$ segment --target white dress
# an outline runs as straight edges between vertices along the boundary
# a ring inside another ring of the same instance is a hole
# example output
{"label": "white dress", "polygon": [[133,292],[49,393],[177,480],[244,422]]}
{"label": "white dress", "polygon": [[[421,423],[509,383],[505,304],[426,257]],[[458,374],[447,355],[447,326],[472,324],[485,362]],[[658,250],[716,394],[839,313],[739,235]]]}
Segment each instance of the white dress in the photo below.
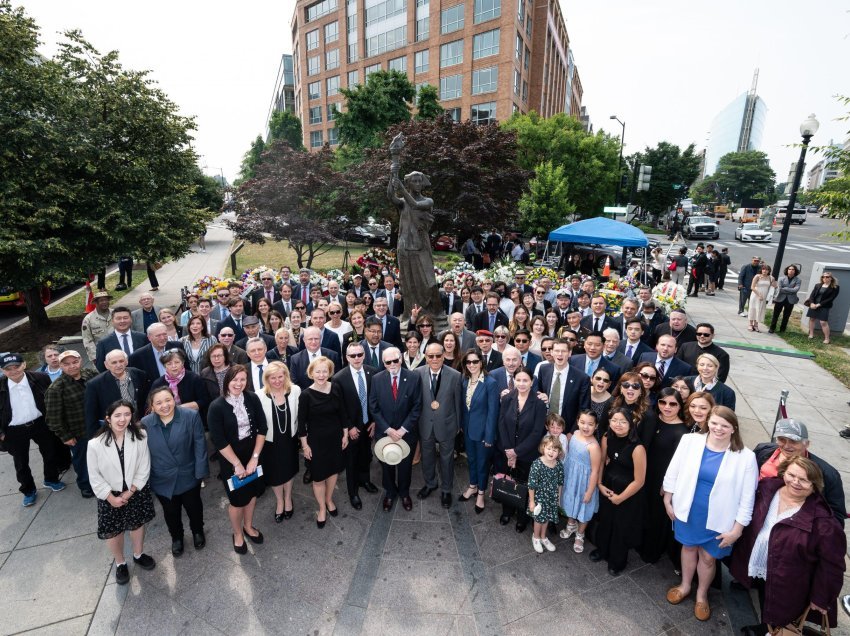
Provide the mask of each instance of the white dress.
{"label": "white dress", "polygon": [[[771,286],[772,277],[767,277],[759,276],[751,294],[748,313],[748,319],[752,321],[763,322],[767,305],[766,300],[768,292]],[[756,291],[761,295],[761,299],[756,295]]]}

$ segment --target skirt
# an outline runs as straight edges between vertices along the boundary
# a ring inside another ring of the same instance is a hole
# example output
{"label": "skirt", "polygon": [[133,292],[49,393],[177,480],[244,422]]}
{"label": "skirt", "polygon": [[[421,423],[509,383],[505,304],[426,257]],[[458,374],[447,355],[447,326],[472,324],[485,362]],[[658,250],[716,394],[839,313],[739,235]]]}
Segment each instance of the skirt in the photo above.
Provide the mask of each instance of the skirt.
{"label": "skirt", "polygon": [[811,309],[812,308],[807,309],[806,315],[808,318],[826,322],[829,318],[830,308],[817,307],[819,308]]}
{"label": "skirt", "polygon": [[149,522],[156,516],[150,487],[147,483],[143,488],[131,497],[125,506],[119,507],[114,507],[105,500],[98,499],[98,523],[97,532],[98,538],[103,540],[110,539],[127,531],[132,531],[137,529]]}
{"label": "skirt", "polygon": [[[234,473],[234,469],[231,463],[222,456],[220,462],[222,482],[228,497],[230,505],[234,507],[244,507],[263,492],[264,488],[263,478],[261,477],[232,491],[228,488],[227,481]],[[244,467],[248,465],[254,451],[255,437],[248,437],[230,446]]]}
{"label": "skirt", "polygon": [[299,473],[299,449],[300,445],[299,438],[294,438],[287,434],[276,436],[274,442],[266,442],[261,453],[260,461],[264,472],[264,479],[267,486],[280,486],[294,478]]}

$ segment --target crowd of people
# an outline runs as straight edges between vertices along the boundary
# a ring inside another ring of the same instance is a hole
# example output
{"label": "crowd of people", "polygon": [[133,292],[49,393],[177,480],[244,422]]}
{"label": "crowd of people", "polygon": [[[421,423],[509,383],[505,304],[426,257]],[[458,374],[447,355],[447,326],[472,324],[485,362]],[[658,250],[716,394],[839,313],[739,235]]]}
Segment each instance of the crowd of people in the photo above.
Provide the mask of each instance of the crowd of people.
{"label": "crowd of people", "polygon": [[[97,532],[115,557],[117,583],[128,582],[123,533],[130,532],[134,563],[147,570],[156,564],[144,551],[144,527],[155,515],[154,494],[162,509],[176,558],[184,554],[184,510],[195,550],[206,546],[201,489],[208,485],[211,459],[227,497],[234,552],[245,555],[248,542],[263,544],[265,520],[255,517],[256,499],[270,488],[275,500],[274,523],[285,523],[294,513],[292,486],[299,473],[313,489],[317,530],[339,514],[337,480],[342,473],[351,510],[363,509],[362,493],[379,494],[384,512],[438,494],[445,509],[471,501],[476,515],[486,509],[491,478],[520,484],[521,504],[501,498],[500,524],[522,533],[532,524],[532,547],[538,554],[557,550],[550,537],[559,535],[578,554],[591,542],[590,560],[606,562],[612,577],[624,571],[632,551],[651,564],[668,554],[682,581],[667,592],[667,601],[677,605],[693,595],[696,619],[709,619],[708,591],[721,559],[741,585],[759,590],[763,624],[751,627],[753,634],[793,621],[809,606],[835,622],[836,600],[844,578],[844,493],[838,471],[809,451],[808,431],[799,420],[780,420],[774,443],[747,449],[741,440],[728,353],[714,342],[714,327],[706,322],[691,326],[682,308],[665,314],[643,284],[614,316],[593,282],[574,277],[560,290],[545,278],[530,283],[521,269],[512,281],[445,281],[440,295],[447,320],[406,307],[396,278],[367,270],[321,289],[303,268],[296,277],[286,268],[260,274],[260,285],[246,293],[239,283],[217,291],[214,299],[192,295],[182,315],[155,306],[151,295],[142,295],[139,309],[111,305],[108,291],[95,294],[97,307],[82,323],[88,367],[77,351],[47,347],[44,371],[29,371],[20,354],[0,358],[0,439],[13,457],[24,506],[34,505],[38,491],[28,463],[30,440],[36,443],[44,459],[44,486],[58,492],[65,488],[59,474],[72,463],[81,497],[98,499]],[[455,485],[458,453],[467,455],[468,482]],[[373,455],[381,464],[381,489],[371,481]],[[424,486],[411,493],[413,467],[421,469]],[[829,302],[829,293],[813,292],[815,312]],[[406,331],[398,318],[409,315]]]}

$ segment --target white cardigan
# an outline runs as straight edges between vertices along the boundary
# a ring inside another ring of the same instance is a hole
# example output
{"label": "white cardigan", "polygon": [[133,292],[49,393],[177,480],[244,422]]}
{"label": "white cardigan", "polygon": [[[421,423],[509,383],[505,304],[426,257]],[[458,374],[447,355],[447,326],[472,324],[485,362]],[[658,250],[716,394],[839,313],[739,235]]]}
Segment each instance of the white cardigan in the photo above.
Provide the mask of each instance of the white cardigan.
{"label": "white cardigan", "polygon": [[[273,443],[275,431],[273,415],[272,411],[273,405],[272,399],[262,390],[255,392],[260,400],[265,414],[268,430],[264,441],[268,443]],[[290,392],[287,398],[288,407],[290,411],[291,427],[291,437],[297,436],[298,422],[297,420],[299,400],[301,390],[299,386],[291,383]]]}
{"label": "white cardigan", "polygon": [[[736,521],[746,527],[751,521],[758,476],[758,467],[754,453],[747,447],[738,452],[726,450],[709,497],[707,521],[707,528],[718,533],[731,531]],[[698,479],[698,475],[708,434],[693,433],[683,436],[667,469],[663,483],[663,491],[673,493],[672,505],[676,519],[687,522]]]}
{"label": "white cardigan", "polygon": [[124,472],[123,477],[115,440],[111,440],[109,447],[105,443],[106,437],[101,435],[89,441],[87,449],[87,460],[89,481],[93,491],[98,499],[106,500],[112,491],[122,491],[122,482],[126,482],[128,488],[135,486],[138,491],[148,483],[150,471],[150,457],[146,438],[134,440],[129,432],[125,432],[123,452],[124,452]]}

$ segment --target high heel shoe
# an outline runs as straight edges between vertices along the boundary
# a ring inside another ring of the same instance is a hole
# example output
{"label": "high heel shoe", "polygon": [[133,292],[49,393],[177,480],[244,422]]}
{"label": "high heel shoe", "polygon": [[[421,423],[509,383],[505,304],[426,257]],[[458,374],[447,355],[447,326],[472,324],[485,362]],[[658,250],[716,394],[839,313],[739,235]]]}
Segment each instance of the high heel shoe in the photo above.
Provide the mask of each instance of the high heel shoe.
{"label": "high heel shoe", "polygon": [[328,514],[333,517],[337,517],[339,513],[338,508],[334,508],[333,510],[328,509]]}
{"label": "high heel shoe", "polygon": [[[464,502],[469,500],[473,497],[477,496],[478,492],[478,488],[473,488],[471,485],[462,495],[458,496],[458,500]],[[467,494],[468,491],[471,494]]]}
{"label": "high heel shoe", "polygon": [[284,519],[285,518],[284,513],[275,513],[274,515],[274,519],[276,523],[281,523]]}
{"label": "high heel shoe", "polygon": [[327,519],[323,520],[318,520],[318,515],[316,521],[317,528],[322,529],[325,527]]}
{"label": "high heel shoe", "polygon": [[258,544],[262,544],[264,541],[264,537],[262,533],[256,528],[252,527],[251,529],[256,531],[256,535],[250,535],[244,527],[243,530],[243,536],[247,537],[253,543]]}
{"label": "high heel shoe", "polygon": [[289,510],[284,510],[283,515],[283,519],[289,519],[293,516],[294,512],[294,505],[293,508]]}
{"label": "high heel shoe", "polygon": [[243,555],[247,553],[247,543],[243,537],[243,543],[240,547],[235,544],[235,535],[232,535],[234,551],[238,554]]}

